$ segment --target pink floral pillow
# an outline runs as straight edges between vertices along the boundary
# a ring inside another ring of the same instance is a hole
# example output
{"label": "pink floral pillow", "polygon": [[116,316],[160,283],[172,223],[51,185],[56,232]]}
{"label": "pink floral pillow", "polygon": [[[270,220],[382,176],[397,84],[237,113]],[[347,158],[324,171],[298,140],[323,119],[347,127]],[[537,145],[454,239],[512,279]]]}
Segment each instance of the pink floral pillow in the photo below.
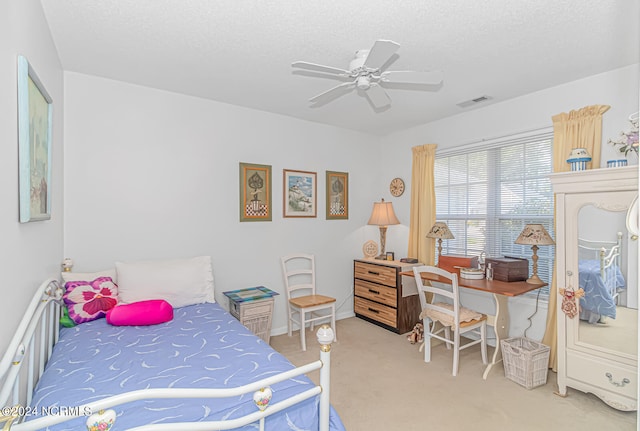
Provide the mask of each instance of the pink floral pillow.
{"label": "pink floral pillow", "polygon": [[99,277],[92,281],[70,281],[65,284],[65,292],[63,299],[68,309],[69,317],[77,324],[88,322],[100,318],[105,317],[107,312],[117,304],[118,289],[111,277]]}

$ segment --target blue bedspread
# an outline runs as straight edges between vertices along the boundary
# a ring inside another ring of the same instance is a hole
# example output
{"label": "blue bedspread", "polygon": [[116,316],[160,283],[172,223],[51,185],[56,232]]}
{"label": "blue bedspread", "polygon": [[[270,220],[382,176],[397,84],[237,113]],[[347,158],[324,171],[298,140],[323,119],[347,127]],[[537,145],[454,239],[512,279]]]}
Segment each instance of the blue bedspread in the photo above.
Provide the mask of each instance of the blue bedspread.
{"label": "blue bedspread", "polygon": [[625,288],[625,280],[618,266],[611,266],[607,271],[606,281],[603,281],[600,274],[600,262],[597,260],[579,260],[579,287],[583,289],[586,294],[580,299],[581,313],[581,319],[594,323],[598,321],[603,315],[615,319],[616,313],[615,292],[619,289]]}
{"label": "blue bedspread", "polygon": [[[124,392],[148,388],[208,388],[233,387],[256,381],[293,368],[290,362],[261,339],[254,335],[217,304],[201,304],[175,309],[173,321],[158,325],[142,327],[115,327],[109,325],[102,319],[63,329],[46,369],[35,390],[32,405],[72,407]],[[115,408],[118,418],[111,431],[116,431],[150,423],[180,422],[231,419],[257,410],[250,394],[226,399],[207,400],[203,399],[158,399],[132,402]],[[287,430],[314,430],[318,428],[318,397],[266,418],[266,429],[274,431]],[[304,375],[272,386],[274,403],[285,397],[309,389],[313,383]],[[84,429],[85,418],[79,418],[47,429],[55,431]],[[345,430],[337,413],[331,408],[331,430]],[[240,429],[255,430],[255,424]]]}

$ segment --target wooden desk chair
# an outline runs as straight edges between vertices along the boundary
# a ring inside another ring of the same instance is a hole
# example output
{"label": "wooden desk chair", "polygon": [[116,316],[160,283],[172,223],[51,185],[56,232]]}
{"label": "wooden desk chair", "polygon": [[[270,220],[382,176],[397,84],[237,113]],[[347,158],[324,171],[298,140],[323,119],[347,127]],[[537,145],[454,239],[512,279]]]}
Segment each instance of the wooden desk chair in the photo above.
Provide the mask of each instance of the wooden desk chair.
{"label": "wooden desk chair", "polygon": [[[424,342],[420,349],[425,348],[425,362],[431,362],[431,337],[444,341],[448,349],[454,348],[453,355],[453,376],[457,376],[459,360],[459,351],[479,343],[480,343],[483,364],[487,364],[486,329],[487,316],[464,307],[460,305],[458,278],[457,274],[450,273],[440,268],[429,266],[419,266],[413,268],[415,278],[422,309],[420,316],[423,320],[424,330]],[[428,273],[443,277],[450,281],[451,291],[444,286],[440,287],[430,285],[435,283],[424,284],[421,273]],[[478,335],[479,339],[460,345],[460,339],[461,335],[469,332]],[[436,322],[438,321],[443,326],[436,330]],[[431,294],[431,300],[427,302],[427,293]],[[451,336],[452,330],[454,334],[452,341]],[[444,298],[448,302],[440,302]],[[440,335],[444,330],[444,336]]]}
{"label": "wooden desk chair", "polygon": [[[302,350],[306,350],[305,332],[306,324],[309,323],[312,331],[316,321],[330,318],[332,328],[334,332],[334,342],[338,340],[335,322],[335,298],[316,294],[315,269],[315,259],[313,255],[300,253],[282,257],[281,262],[287,298],[288,318],[288,335],[292,336],[293,323],[299,325],[300,330]],[[316,313],[323,310],[325,313]]]}

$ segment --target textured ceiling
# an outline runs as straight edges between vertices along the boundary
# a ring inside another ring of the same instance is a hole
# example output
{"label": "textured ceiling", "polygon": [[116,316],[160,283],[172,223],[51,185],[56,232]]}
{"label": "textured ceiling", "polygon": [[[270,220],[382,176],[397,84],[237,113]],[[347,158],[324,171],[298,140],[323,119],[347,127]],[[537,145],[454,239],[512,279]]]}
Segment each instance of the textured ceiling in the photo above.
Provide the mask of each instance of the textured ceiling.
{"label": "textured ceiling", "polygon": [[[639,62],[639,2],[635,0],[413,0],[393,1],[371,0],[271,0],[41,0],[64,69],[128,82],[381,135],[463,112],[457,104],[486,94],[493,98],[482,106]],[[369,48],[377,39],[391,39],[401,46],[386,70],[442,70],[445,81],[439,90],[420,88],[391,88],[387,91],[393,102],[388,109],[374,110],[367,99],[355,90],[315,108],[307,100],[342,81],[292,69],[291,63],[299,60],[346,69],[356,50]]]}

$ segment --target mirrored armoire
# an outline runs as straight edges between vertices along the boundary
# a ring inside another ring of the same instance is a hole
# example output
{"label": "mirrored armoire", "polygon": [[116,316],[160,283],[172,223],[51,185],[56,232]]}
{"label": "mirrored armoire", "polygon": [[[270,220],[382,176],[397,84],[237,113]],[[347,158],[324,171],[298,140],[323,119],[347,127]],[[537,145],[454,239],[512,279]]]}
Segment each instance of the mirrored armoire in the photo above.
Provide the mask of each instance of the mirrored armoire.
{"label": "mirrored armoire", "polygon": [[556,240],[558,303],[557,312],[558,328],[558,358],[557,377],[560,396],[566,396],[568,387],[594,394],[613,408],[628,411],[637,410],[638,370],[638,214],[637,210],[638,182],[638,165],[552,174],[551,181],[556,198]]}

